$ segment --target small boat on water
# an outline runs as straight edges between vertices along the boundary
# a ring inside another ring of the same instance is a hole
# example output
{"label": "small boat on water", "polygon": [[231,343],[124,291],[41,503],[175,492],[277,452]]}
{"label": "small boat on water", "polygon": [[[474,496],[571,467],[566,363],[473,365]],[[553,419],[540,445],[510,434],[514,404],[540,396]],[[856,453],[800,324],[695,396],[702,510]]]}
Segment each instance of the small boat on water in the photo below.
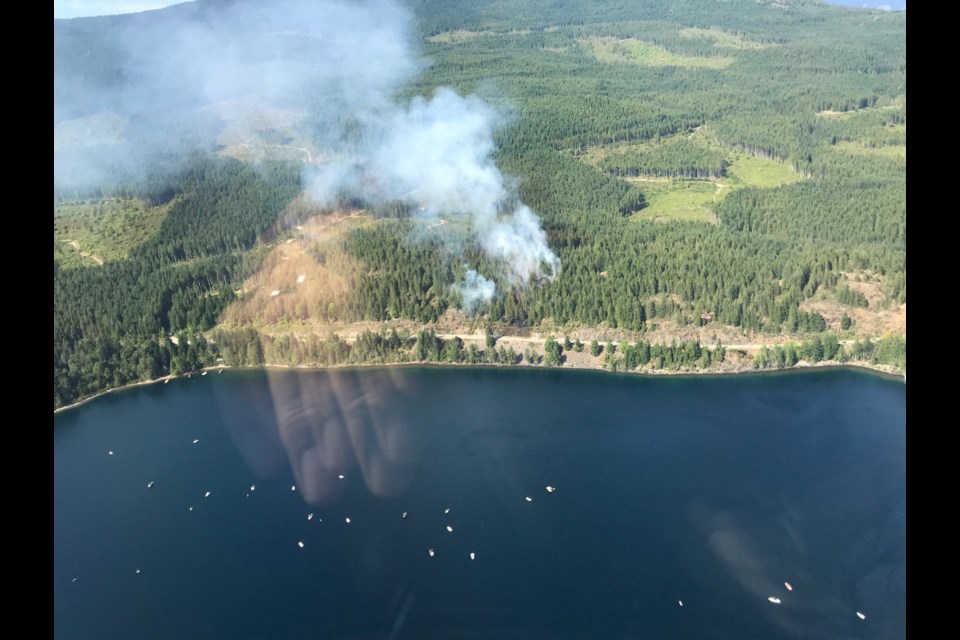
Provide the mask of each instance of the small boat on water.
{"label": "small boat on water", "polygon": [[683,607],[683,603],[682,600],[678,600],[679,606],[682,607]]}
{"label": "small boat on water", "polygon": [[546,486],[546,490],[551,493],[555,491],[556,490],[555,487],[551,486],[547,485],[549,486]]}
{"label": "small boat on water", "polygon": [[860,612],[859,611],[855,613],[857,615],[859,619],[864,620],[865,620],[866,616]]}
{"label": "small boat on water", "polygon": [[148,481],[147,487],[148,489],[153,487],[154,485],[154,481],[150,481],[149,483]]}
{"label": "small boat on water", "polygon": [[771,596],[772,597],[768,597],[768,601],[775,604],[781,604],[781,600],[777,597]]}
{"label": "small boat on water", "polygon": [[430,557],[434,557],[435,555],[435,550],[431,548],[431,549],[428,550],[428,553]]}
{"label": "small boat on water", "polygon": [[792,591],[793,589],[792,585],[788,582],[783,583],[788,591]]}
{"label": "small boat on water", "polygon": [[476,553],[472,552],[470,554],[470,559],[473,560],[475,559],[475,554]]}
{"label": "small boat on water", "polygon": [[447,531],[452,533],[453,531],[453,530],[452,526],[448,525],[447,524],[446,530],[447,528]]}

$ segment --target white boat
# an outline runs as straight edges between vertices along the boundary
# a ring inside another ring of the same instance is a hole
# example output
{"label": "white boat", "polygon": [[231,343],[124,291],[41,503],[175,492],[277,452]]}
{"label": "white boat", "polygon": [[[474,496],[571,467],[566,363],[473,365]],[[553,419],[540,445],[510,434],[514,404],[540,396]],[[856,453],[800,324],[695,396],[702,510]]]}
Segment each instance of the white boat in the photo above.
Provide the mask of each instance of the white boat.
{"label": "white boat", "polygon": [[475,554],[476,553],[472,552],[470,554],[470,559],[473,560],[475,559]]}
{"label": "white boat", "polygon": [[407,512],[403,512],[402,514],[402,518],[405,519],[407,518]]}
{"label": "white boat", "polygon": [[785,582],[784,585],[788,591],[792,591],[793,589],[792,585],[788,582]]}
{"label": "white boat", "polygon": [[428,553],[430,557],[434,557],[435,556],[435,552],[432,548],[428,550]]}
{"label": "white boat", "polygon": [[452,533],[453,531],[453,530],[452,526],[448,525],[447,524],[446,530],[447,528],[447,531]]}
{"label": "white boat", "polygon": [[551,493],[555,491],[556,490],[555,487],[548,485],[547,487],[546,485],[546,490]]}
{"label": "white boat", "polygon": [[862,613],[858,611],[856,614],[861,620],[865,620],[866,616]]}
{"label": "white boat", "polygon": [[678,600],[679,606],[682,607],[683,607],[683,603],[682,600]]}
{"label": "white boat", "polygon": [[769,596],[771,597],[768,597],[768,601],[775,604],[780,604],[781,602],[782,601],[778,598],[773,596]]}
{"label": "white boat", "polygon": [[304,543],[302,541],[298,541],[298,544],[299,548],[304,548]]}
{"label": "white boat", "polygon": [[211,491],[206,491],[204,497],[209,497],[211,495]]}
{"label": "white boat", "polygon": [[348,516],[347,518],[346,516],[345,521],[347,524],[351,523],[351,520]]}
{"label": "white boat", "polygon": [[147,483],[147,488],[152,488],[154,486],[154,482],[152,481],[151,481]]}
{"label": "white boat", "polygon": [[532,497],[527,496],[525,499],[528,502],[532,502]]}

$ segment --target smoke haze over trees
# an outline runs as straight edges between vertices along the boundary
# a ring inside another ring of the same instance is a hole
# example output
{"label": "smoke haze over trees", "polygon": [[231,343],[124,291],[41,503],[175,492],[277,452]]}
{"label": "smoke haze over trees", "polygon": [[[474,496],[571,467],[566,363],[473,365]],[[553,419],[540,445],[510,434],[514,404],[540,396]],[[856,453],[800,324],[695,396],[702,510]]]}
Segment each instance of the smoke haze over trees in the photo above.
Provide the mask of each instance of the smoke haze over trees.
{"label": "smoke haze over trees", "polygon": [[[323,203],[368,208],[363,220],[330,240],[332,249],[357,267],[342,295],[314,316],[279,292],[270,311],[290,308],[277,319],[228,328],[252,364],[274,353],[293,353],[310,363],[311,348],[283,338],[288,351],[269,349],[271,323],[415,323],[427,331],[454,307],[470,312],[478,328],[491,323],[506,333],[577,334],[587,343],[607,330],[635,332],[630,342],[658,343],[669,326],[682,338],[711,330],[751,333],[756,341],[806,343],[825,332],[862,340],[854,358],[888,360],[885,350],[870,351],[874,314],[905,313],[906,296],[906,58],[904,13],[846,9],[808,0],[584,0],[555,4],[508,0],[317,3],[240,1],[191,3],[143,14],[55,22],[55,203],[82,200],[89,211],[117,196],[167,206],[160,228],[117,260],[55,265],[55,404],[159,373],[186,370],[202,358],[197,350],[175,361],[156,351],[169,336],[209,334],[287,230],[287,207],[306,190]],[[677,185],[707,192],[709,220],[648,213]],[[598,54],[597,43],[616,42],[625,53],[611,59]],[[769,169],[791,175],[789,184],[762,180]],[[753,177],[737,172],[738,157],[759,167]],[[332,341],[330,358],[343,363],[341,341]],[[423,340],[424,352],[456,350]],[[204,357],[217,358],[218,342],[208,341]]]}

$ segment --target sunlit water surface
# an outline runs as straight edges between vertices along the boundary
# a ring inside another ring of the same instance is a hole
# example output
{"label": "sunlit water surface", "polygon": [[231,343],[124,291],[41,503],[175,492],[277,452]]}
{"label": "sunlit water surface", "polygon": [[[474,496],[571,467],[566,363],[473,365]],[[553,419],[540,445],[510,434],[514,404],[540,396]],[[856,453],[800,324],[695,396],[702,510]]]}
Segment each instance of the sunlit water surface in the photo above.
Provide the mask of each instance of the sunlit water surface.
{"label": "sunlit water surface", "polygon": [[320,372],[262,371],[216,373],[118,392],[54,416],[54,625],[57,638],[899,638],[906,634],[906,386],[855,370],[696,378],[646,378],[571,371],[419,368]]}

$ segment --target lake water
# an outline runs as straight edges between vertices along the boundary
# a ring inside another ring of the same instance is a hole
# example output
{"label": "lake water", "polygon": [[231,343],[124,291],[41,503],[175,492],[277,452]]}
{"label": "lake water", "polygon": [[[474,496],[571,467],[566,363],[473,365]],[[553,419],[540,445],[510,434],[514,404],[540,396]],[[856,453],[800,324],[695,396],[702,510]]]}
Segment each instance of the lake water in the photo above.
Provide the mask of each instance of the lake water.
{"label": "lake water", "polygon": [[400,368],[329,371],[237,371],[126,390],[54,416],[54,622],[56,638],[898,638],[906,636],[906,387],[903,383],[851,370],[715,377],[653,378],[558,370]]}

